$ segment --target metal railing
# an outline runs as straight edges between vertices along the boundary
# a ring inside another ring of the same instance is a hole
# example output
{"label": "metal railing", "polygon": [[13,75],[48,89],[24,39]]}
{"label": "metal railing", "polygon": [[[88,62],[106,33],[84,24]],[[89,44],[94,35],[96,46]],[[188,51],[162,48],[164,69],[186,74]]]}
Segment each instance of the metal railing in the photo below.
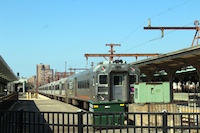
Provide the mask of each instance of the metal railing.
{"label": "metal railing", "polygon": [[110,133],[114,132],[119,133],[167,133],[169,132],[174,133],[191,133],[195,132],[196,133],[200,132],[200,113],[169,113],[165,112],[155,113],[131,113],[125,112],[119,113],[112,113],[82,112],[84,111],[76,112],[30,112],[21,110],[15,111],[0,111],[0,114],[4,114],[3,115],[0,120],[0,132],[3,133],[54,133],[92,133],[96,132],[103,133]]}

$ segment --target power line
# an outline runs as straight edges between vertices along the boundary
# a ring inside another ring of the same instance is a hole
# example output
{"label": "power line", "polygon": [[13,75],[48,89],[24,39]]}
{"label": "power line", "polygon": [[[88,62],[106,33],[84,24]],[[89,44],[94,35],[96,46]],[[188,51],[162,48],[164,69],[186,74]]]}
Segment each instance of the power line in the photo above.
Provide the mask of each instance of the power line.
{"label": "power line", "polygon": [[152,39],[148,40],[137,45],[124,51],[125,52],[129,51],[130,50],[138,47],[148,43],[152,41],[158,40],[162,38],[159,36],[157,37],[156,37]]}
{"label": "power line", "polygon": [[[176,6],[169,9],[154,16],[150,17],[150,19],[160,16],[166,13],[179,7],[189,2],[190,1],[192,0],[188,0]],[[148,20],[147,20],[145,21],[141,24],[141,25],[136,28],[128,35],[123,39],[121,39],[123,40],[119,42],[121,43],[127,39],[135,32],[145,24]],[[153,40],[155,39],[150,39]],[[157,40],[157,39],[156,38],[156,40]],[[143,44],[143,43],[142,42],[142,44]]]}
{"label": "power line", "polygon": [[[158,14],[151,17],[150,18],[150,19],[158,17],[164,14],[177,8],[183,5],[184,5],[190,1],[191,1],[193,0],[188,0],[176,6],[169,9]],[[143,42],[135,46],[124,51],[122,52],[126,52],[130,50],[138,47],[148,43],[154,41],[162,39],[162,36],[158,36],[156,37],[151,39]],[[143,25],[149,21],[147,20],[142,23],[137,27],[129,34],[120,41],[120,44],[127,39],[140,28],[143,26],[145,26]],[[165,36],[174,32],[175,31],[177,30],[172,30],[174,31],[167,32],[165,35]],[[191,24],[190,22],[188,25]],[[97,60],[96,58],[95,62]],[[186,24],[185,26],[187,26]]]}
{"label": "power line", "polygon": [[[158,36],[154,38],[141,43],[123,52],[126,52],[130,50],[138,47],[153,41],[159,40],[163,38],[162,36]],[[171,31],[166,33],[165,36],[170,34],[178,30],[173,30]],[[187,24],[183,27],[185,27],[193,23],[193,22]],[[200,19],[197,20],[200,21]]]}
{"label": "power line", "polygon": [[127,36],[123,39],[121,39],[123,40],[119,42],[121,43],[125,40],[127,39],[135,32],[147,22],[146,20],[145,22],[144,22],[134,30]]}
{"label": "power line", "polygon": [[190,1],[192,0],[188,0],[176,6],[169,9],[158,14],[154,16],[150,17],[151,19],[159,16],[164,14],[177,8],[183,5],[184,5]]}

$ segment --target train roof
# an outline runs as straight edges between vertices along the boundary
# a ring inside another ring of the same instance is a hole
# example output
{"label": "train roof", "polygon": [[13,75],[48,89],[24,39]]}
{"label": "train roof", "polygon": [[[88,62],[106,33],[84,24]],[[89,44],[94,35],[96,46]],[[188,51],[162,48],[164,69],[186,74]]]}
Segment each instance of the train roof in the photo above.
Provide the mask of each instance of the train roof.
{"label": "train roof", "polygon": [[102,65],[117,64],[127,64],[126,61],[121,60],[107,61],[108,60],[97,63],[97,65],[87,70],[80,72],[69,77],[70,78],[71,78],[82,75],[93,72],[97,71],[101,66],[102,68]]}

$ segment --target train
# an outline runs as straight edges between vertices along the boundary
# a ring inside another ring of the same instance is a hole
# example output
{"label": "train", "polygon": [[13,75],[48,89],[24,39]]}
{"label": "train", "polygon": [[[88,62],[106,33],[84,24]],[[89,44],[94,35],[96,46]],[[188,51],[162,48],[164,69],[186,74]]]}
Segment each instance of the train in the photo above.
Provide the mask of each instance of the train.
{"label": "train", "polygon": [[70,76],[38,87],[38,93],[58,99],[74,105],[81,105],[84,109],[88,109],[91,103],[108,103],[116,101],[120,101],[124,103],[128,103],[132,102],[134,87],[134,83],[139,82],[140,76],[140,71],[138,67],[134,65],[129,64],[125,61],[121,60],[115,60],[113,61],[103,61],[99,63],[95,66],[89,69],[75,74]]}

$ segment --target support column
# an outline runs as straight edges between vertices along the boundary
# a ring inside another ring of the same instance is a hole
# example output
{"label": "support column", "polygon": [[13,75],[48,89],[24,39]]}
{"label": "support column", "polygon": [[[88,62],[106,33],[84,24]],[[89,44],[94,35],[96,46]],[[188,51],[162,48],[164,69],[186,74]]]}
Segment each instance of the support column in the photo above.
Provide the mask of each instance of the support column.
{"label": "support column", "polygon": [[169,79],[170,87],[170,102],[174,101],[173,100],[173,78],[175,75],[175,71],[176,73],[177,69],[169,68],[164,70],[168,73],[167,74]]}
{"label": "support column", "polygon": [[147,82],[151,82],[152,81],[154,76],[154,72],[152,71],[144,71],[145,74],[147,79]]}
{"label": "support column", "polygon": [[25,87],[26,83],[24,82],[22,83],[23,89],[23,93],[25,93],[25,89],[26,85]]}
{"label": "support column", "polygon": [[[184,79],[184,75],[181,75],[180,79],[181,83],[181,92],[183,92],[183,85]],[[184,87],[184,89],[185,89],[185,88]]]}
{"label": "support column", "polygon": [[198,82],[200,82],[200,64],[196,64],[198,65],[193,65],[196,69],[198,77]]}

